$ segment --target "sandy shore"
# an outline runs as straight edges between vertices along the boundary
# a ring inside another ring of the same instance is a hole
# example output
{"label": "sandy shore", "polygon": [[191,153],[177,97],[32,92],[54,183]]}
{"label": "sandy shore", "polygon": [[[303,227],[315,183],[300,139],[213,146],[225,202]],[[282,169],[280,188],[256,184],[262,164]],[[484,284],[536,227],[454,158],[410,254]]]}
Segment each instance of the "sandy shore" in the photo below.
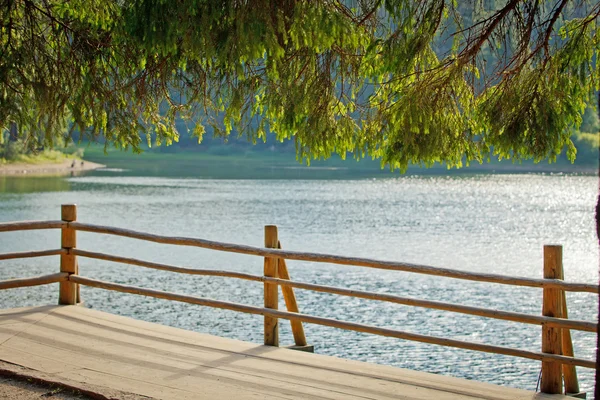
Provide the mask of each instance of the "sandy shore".
{"label": "sandy shore", "polygon": [[78,172],[92,170],[105,167],[104,165],[82,160],[69,160],[59,163],[45,163],[35,164],[15,163],[0,165],[0,175],[66,175]]}

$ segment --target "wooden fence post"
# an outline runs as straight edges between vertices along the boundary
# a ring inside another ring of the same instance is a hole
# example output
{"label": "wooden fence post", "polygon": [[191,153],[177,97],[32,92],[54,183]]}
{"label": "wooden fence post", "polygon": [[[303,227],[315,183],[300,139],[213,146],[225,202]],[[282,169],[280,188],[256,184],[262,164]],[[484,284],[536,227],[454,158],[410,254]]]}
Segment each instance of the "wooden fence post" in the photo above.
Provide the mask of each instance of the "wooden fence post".
{"label": "wooden fence post", "polygon": [[[562,370],[564,377],[565,394],[579,394],[580,392],[576,368],[574,365],[562,364]],[[570,329],[562,329],[562,355],[574,357],[574,352]],[[568,311],[567,306],[566,293],[564,290],[560,290],[561,296],[561,317],[567,319],[568,319]],[[564,280],[564,269],[561,261],[560,266],[559,279]]]}
{"label": "wooden fence post", "polygon": [[[78,297],[78,285],[72,282],[66,281],[60,282],[59,295],[59,305],[74,305],[79,301]],[[75,255],[69,254],[62,254],[60,257],[60,271],[69,273],[70,274],[77,274],[78,272],[77,260]],[[63,227],[61,230],[61,247],[67,251],[76,247],[76,231],[69,227]],[[61,205],[61,219],[65,222],[72,222],[77,220],[77,210],[75,204]]]}
{"label": "wooden fence post", "polygon": [[[314,352],[314,346],[308,346],[305,335],[302,322],[295,320],[290,320],[291,327],[295,343],[291,348],[310,352]],[[291,312],[299,313],[299,309],[294,292],[292,287],[282,285],[281,287],[284,300],[288,311]],[[281,279],[290,280],[290,276],[284,259],[279,259],[278,266],[278,272]],[[278,240],[278,248],[281,249],[281,244]]]}
{"label": "wooden fence post", "polygon": [[[541,385],[541,393],[558,394],[562,393],[562,365],[557,362],[542,362]],[[544,279],[560,279],[560,272],[562,269],[562,246],[554,245],[544,245]],[[542,326],[542,352],[553,354],[562,354],[562,349],[561,328],[549,327],[544,323]],[[562,313],[561,289],[543,288],[543,315],[550,317],[561,317]]]}
{"label": "wooden fence post", "polygon": [[[279,340],[278,319],[270,316],[264,316],[264,344],[271,346],[279,346]],[[273,283],[264,282],[264,308],[278,309],[278,285]],[[278,235],[277,226],[271,225],[265,226],[265,247],[276,249],[278,246]],[[264,276],[278,278],[278,258],[264,257]]]}

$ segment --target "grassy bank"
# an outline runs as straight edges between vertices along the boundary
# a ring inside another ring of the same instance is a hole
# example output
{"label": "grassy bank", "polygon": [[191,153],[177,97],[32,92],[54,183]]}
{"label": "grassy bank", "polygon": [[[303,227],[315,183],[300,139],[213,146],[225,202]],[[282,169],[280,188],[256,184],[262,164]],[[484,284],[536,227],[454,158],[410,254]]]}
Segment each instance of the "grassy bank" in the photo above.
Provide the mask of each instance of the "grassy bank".
{"label": "grassy bank", "polygon": [[28,164],[32,165],[47,164],[57,164],[62,163],[68,160],[81,160],[84,154],[84,149],[76,146],[60,147],[52,149],[45,149],[37,151],[31,151],[20,141],[4,143],[0,148],[0,166],[14,164]]}
{"label": "grassy bank", "polygon": [[58,150],[46,150],[36,154],[22,154],[18,155],[14,158],[9,160],[2,158],[0,161],[3,164],[33,164],[33,165],[54,163],[58,164],[68,160],[78,159],[79,161],[82,157],[78,154],[67,154],[62,152]]}

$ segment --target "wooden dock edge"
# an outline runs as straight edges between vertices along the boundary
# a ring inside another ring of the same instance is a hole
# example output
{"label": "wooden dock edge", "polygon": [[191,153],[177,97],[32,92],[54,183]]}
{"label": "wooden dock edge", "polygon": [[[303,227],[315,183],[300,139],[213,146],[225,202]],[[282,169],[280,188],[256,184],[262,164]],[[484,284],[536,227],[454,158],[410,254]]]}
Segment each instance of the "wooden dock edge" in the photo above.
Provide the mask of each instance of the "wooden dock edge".
{"label": "wooden dock edge", "polygon": [[0,376],[13,379],[20,381],[37,385],[63,389],[71,391],[78,392],[95,400],[112,400],[116,399],[137,400],[148,400],[149,397],[91,384],[58,377],[54,375],[31,369],[18,365],[5,362],[0,359]]}
{"label": "wooden dock edge", "polygon": [[[268,372],[284,373],[286,378],[281,380],[262,379],[251,393],[286,393],[293,385],[296,395],[292,398],[303,398],[315,388],[332,398],[345,399],[344,394],[356,393],[361,398],[394,398],[399,393],[417,395],[414,399],[435,398],[440,395],[446,399],[470,398],[520,400],[569,399],[562,395],[550,395],[488,383],[329,356],[288,350],[176,328],[76,306],[42,306],[5,310],[0,314],[2,325],[10,328],[6,333],[11,334],[24,329],[14,323],[28,324],[27,335],[14,335],[0,346],[5,350],[0,357],[0,376],[5,365],[26,367],[18,373],[25,378],[39,379],[99,394],[91,398],[131,400],[154,398],[195,399],[209,386],[213,396],[203,398],[212,399],[217,392],[230,395],[223,398],[256,398],[251,396],[239,396],[240,387],[249,388],[245,368],[259,362],[262,378],[272,375]],[[230,364],[245,360],[241,368],[229,370],[230,383],[220,382],[221,375],[206,373],[222,365],[218,363],[224,357]],[[185,365],[175,364],[163,371],[165,353],[169,355],[171,361],[181,355],[192,357]],[[182,387],[174,388],[172,379],[164,380],[177,372],[182,372]],[[122,346],[136,346],[141,332],[145,342],[135,352],[129,353]],[[102,397],[108,392],[102,388],[125,392],[122,396]],[[70,339],[61,337],[62,328],[68,329]],[[88,355],[89,348],[106,349]],[[97,386],[84,386],[78,378]],[[38,362],[41,358],[50,360],[50,364]],[[116,343],[105,339],[119,337]],[[68,350],[69,356],[61,355],[64,350]],[[138,397],[131,397],[126,393],[135,393]],[[338,382],[332,389],[329,382]],[[159,349],[157,354],[147,349]],[[192,368],[198,365],[211,368]],[[86,375],[85,371],[99,374]],[[72,334],[78,338],[74,343]],[[315,386],[309,383],[316,379]],[[69,379],[77,380],[74,385]],[[132,369],[131,364],[140,367]],[[71,374],[77,371],[85,374]]]}

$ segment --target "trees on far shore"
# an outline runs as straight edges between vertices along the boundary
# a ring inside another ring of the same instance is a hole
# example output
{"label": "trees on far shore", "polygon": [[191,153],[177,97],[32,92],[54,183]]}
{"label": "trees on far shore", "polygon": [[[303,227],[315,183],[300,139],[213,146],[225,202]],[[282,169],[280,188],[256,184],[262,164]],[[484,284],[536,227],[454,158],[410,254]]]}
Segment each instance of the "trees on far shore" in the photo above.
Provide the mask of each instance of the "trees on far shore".
{"label": "trees on far shore", "polygon": [[180,138],[174,122],[181,118],[191,121],[192,135],[201,140],[206,127],[224,137],[234,130],[252,142],[263,140],[269,132],[279,140],[293,140],[298,158],[327,157],[333,154],[376,157],[393,168],[404,168],[409,164],[444,162],[450,166],[461,166],[463,162],[482,161],[491,155],[521,159],[553,159],[565,149],[571,159],[575,154],[571,133],[581,122],[584,111],[599,83],[597,60],[600,38],[597,27],[600,13],[600,4],[592,1],[545,0],[471,1],[430,0],[272,1],[135,0],[130,2],[78,0],[9,1],[0,3],[0,129],[16,122],[21,137],[29,147],[50,146],[75,132],[92,139],[100,137],[115,146],[137,149],[145,139],[168,145]]}

